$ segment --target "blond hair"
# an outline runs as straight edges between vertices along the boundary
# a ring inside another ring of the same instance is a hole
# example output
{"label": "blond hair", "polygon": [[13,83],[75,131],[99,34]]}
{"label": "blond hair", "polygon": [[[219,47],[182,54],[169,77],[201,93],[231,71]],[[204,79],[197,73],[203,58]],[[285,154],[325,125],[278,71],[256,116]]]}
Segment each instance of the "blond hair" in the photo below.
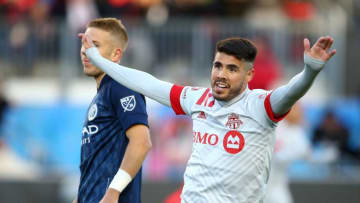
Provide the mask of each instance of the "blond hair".
{"label": "blond hair", "polygon": [[128,43],[128,39],[127,32],[125,27],[122,23],[120,19],[114,18],[98,18],[91,21],[87,24],[87,28],[91,27],[94,28],[102,29],[102,30],[106,31],[115,36],[116,39],[118,39],[121,45],[122,52],[123,50],[124,52],[126,48]]}

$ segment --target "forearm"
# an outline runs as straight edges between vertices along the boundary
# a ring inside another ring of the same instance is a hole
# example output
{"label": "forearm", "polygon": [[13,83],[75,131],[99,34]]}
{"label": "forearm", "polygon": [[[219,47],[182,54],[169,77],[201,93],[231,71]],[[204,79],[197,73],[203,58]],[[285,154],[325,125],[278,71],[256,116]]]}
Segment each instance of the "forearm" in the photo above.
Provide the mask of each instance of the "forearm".
{"label": "forearm", "polygon": [[292,78],[289,83],[274,90],[270,97],[270,103],[273,111],[275,115],[280,116],[284,114],[289,111],[292,106],[308,91],[316,77],[326,63],[321,61],[309,57],[309,56],[305,55],[304,59],[305,63],[305,66],[303,71]]}
{"label": "forearm", "polygon": [[[120,194],[137,174],[145,158],[147,153],[151,148],[151,142],[149,139],[129,139],[129,143],[126,149],[122,162],[118,171],[115,175],[108,189],[104,198],[117,199]],[[150,141],[144,141],[148,140]]]}
{"label": "forearm", "polygon": [[120,167],[121,169],[126,171],[133,179],[139,170],[140,169],[145,158],[148,152],[151,148],[151,144],[137,141],[132,141],[130,140],[128,145],[123,159]]}
{"label": "forearm", "polygon": [[163,81],[159,80],[151,75],[147,73],[137,70],[125,67],[106,59],[101,56],[96,47],[93,47],[86,50],[86,56],[90,59],[92,64],[99,68],[109,75],[115,80],[125,86],[144,95],[157,101],[170,107],[170,100],[169,96],[173,84]]}

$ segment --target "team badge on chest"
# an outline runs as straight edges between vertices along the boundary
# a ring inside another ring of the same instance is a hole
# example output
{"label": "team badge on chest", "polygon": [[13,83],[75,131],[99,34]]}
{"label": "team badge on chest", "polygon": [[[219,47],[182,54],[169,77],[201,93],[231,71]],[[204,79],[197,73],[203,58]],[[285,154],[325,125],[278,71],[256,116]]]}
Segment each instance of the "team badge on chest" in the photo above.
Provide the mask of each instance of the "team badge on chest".
{"label": "team badge on chest", "polygon": [[239,119],[239,115],[234,113],[231,113],[228,117],[228,122],[227,120],[226,126],[230,129],[238,129],[243,122]]}
{"label": "team badge on chest", "polygon": [[125,97],[121,99],[120,98],[120,102],[124,110],[124,112],[129,111],[135,110],[134,109],[136,105],[136,103],[135,96],[133,95],[130,96]]}
{"label": "team badge on chest", "polygon": [[97,113],[98,109],[96,104],[93,104],[90,108],[88,112],[88,121],[90,121],[94,120],[97,115]]}

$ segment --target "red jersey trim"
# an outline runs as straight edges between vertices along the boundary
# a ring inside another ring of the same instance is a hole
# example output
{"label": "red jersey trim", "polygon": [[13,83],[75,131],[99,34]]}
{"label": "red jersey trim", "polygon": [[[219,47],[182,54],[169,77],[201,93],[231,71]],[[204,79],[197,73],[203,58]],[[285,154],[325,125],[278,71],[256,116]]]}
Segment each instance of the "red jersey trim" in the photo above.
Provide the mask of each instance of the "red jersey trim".
{"label": "red jersey trim", "polygon": [[208,95],[208,93],[210,90],[208,87],[205,92],[203,94],[199,99],[196,104],[199,105],[201,105],[204,101],[205,99]]}
{"label": "red jersey trim", "polygon": [[286,116],[290,111],[290,110],[286,113],[280,116],[275,116],[273,111],[271,107],[270,101],[270,97],[271,93],[268,95],[267,95],[264,101],[264,104],[266,112],[269,118],[274,122],[278,122],[285,118]]}
{"label": "red jersey trim", "polygon": [[174,111],[177,115],[185,115],[185,113],[182,108],[180,103],[180,99],[181,93],[184,87],[184,86],[173,85],[170,92],[170,98],[171,106]]}

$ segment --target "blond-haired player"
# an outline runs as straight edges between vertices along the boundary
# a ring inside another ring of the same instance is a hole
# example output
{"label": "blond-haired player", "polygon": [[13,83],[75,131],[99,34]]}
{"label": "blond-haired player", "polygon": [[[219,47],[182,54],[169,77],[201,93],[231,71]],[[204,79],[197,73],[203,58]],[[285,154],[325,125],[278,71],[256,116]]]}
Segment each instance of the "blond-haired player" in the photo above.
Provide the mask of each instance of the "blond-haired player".
{"label": "blond-haired player", "polygon": [[[80,170],[81,174],[80,183],[78,191],[77,202],[82,203],[100,202],[105,203],[113,203],[117,202],[128,203],[141,203],[141,166],[144,159],[151,146],[151,142],[149,136],[146,108],[144,96],[125,87],[115,81],[95,65],[91,64],[85,53],[85,48],[83,45],[80,53],[83,66],[83,71],[87,76],[92,77],[96,80],[97,88],[97,92],[90,105],[83,126],[81,148],[81,161]],[[85,33],[92,37],[94,44],[102,57],[114,63],[119,63],[128,41],[126,30],[120,20],[113,18],[99,18],[88,23]]]}

